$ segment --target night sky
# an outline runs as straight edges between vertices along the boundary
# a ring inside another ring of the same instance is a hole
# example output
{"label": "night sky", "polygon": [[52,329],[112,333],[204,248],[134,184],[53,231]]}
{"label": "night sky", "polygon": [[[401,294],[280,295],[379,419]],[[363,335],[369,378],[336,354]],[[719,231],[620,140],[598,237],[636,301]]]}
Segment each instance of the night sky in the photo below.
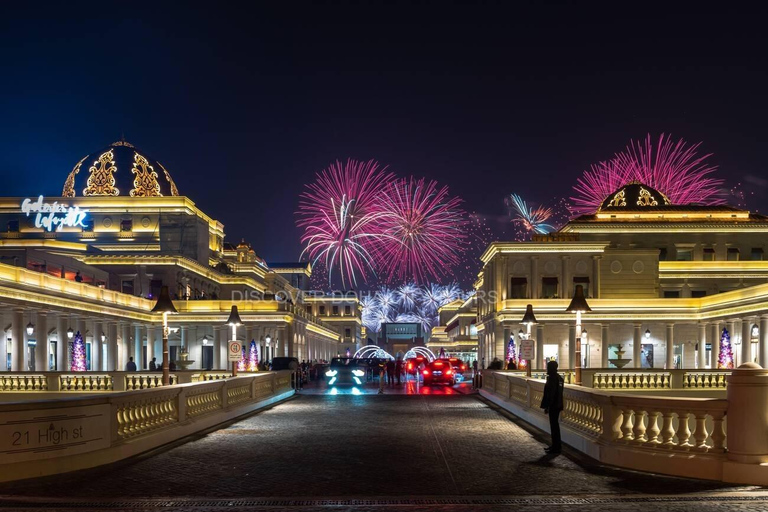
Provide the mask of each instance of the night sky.
{"label": "night sky", "polygon": [[515,191],[534,203],[568,195],[581,171],[623,149],[630,139],[663,132],[702,144],[730,186],[741,182],[751,208],[762,208],[768,176],[765,161],[768,127],[765,13],[752,10],[752,4],[723,3],[711,10],[704,4],[631,2],[606,4],[446,3],[388,4],[271,2],[186,4],[118,2],[48,4],[4,2],[0,8],[0,184],[3,196],[58,195],[68,173],[79,159],[122,136],[169,168],[182,194],[191,197],[204,211],[223,222],[230,242],[245,237],[267,261],[296,260],[300,250],[294,214],[303,185],[336,158],[377,159],[401,175],[425,176],[443,182],[499,230],[505,221],[504,195]]}

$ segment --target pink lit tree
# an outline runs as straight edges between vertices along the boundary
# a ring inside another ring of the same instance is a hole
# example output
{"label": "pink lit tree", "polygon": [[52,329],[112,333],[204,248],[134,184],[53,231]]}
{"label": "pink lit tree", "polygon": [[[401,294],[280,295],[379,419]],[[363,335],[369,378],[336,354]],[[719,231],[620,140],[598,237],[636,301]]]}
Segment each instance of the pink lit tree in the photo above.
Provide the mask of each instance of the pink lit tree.
{"label": "pink lit tree", "polygon": [[507,363],[512,363],[513,368],[517,370],[518,364],[518,358],[517,351],[514,333],[510,338],[508,345],[507,356]]}
{"label": "pink lit tree", "polygon": [[237,367],[238,371],[245,371],[246,369],[246,350],[244,345],[242,348],[241,357]]}
{"label": "pink lit tree", "polygon": [[249,348],[249,352],[248,365],[247,370],[253,372],[258,371],[259,357],[259,347],[255,340],[251,340]]}
{"label": "pink lit tree", "polygon": [[732,347],[728,330],[724,328],[720,340],[720,350],[718,364],[718,368],[727,369],[734,369],[734,363]]}
{"label": "pink lit tree", "polygon": [[86,350],[84,340],[79,330],[74,336],[71,367],[72,371],[81,372],[86,371]]}

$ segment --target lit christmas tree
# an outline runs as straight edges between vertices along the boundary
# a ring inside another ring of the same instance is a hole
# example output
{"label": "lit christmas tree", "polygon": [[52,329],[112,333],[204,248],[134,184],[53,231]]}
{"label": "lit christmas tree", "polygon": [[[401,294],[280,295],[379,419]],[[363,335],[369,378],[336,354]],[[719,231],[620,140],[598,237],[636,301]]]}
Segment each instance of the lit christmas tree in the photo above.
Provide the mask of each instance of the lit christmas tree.
{"label": "lit christmas tree", "polygon": [[86,350],[84,340],[79,330],[74,337],[72,352],[71,371],[83,372],[86,371]]}
{"label": "lit christmas tree", "polygon": [[246,367],[246,350],[244,346],[242,348],[241,358],[239,362],[237,367],[238,371],[245,371]]}
{"label": "lit christmas tree", "polygon": [[254,339],[250,343],[249,351],[248,370],[253,372],[258,371],[259,357],[259,347]]}
{"label": "lit christmas tree", "polygon": [[718,364],[718,368],[727,369],[734,369],[734,362],[731,342],[728,330],[724,328],[722,332],[720,343],[720,350]]}
{"label": "lit christmas tree", "polygon": [[517,370],[518,364],[518,358],[515,340],[515,336],[512,335],[509,341],[507,355],[507,364],[512,363],[512,367]]}

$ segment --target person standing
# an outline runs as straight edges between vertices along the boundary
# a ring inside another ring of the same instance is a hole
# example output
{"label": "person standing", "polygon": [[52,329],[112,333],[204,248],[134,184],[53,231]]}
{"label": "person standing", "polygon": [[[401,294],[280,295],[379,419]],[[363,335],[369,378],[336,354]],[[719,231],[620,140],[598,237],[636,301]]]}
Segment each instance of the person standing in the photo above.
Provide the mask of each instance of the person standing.
{"label": "person standing", "polygon": [[137,369],[136,363],[134,361],[133,357],[129,357],[129,361],[126,365],[126,371],[136,371]]}
{"label": "person standing", "polygon": [[545,450],[551,454],[560,454],[562,447],[559,420],[559,415],[563,408],[564,379],[558,373],[558,365],[556,361],[549,361],[547,364],[547,378],[542,399],[540,406],[549,417],[552,441],[552,445]]}
{"label": "person standing", "polygon": [[150,371],[154,371],[158,369],[157,367],[156,358],[157,357],[153,357],[149,364],[149,369]]}
{"label": "person standing", "polygon": [[386,364],[387,376],[387,381],[389,386],[394,386],[395,380],[395,374],[396,364],[391,358]]}

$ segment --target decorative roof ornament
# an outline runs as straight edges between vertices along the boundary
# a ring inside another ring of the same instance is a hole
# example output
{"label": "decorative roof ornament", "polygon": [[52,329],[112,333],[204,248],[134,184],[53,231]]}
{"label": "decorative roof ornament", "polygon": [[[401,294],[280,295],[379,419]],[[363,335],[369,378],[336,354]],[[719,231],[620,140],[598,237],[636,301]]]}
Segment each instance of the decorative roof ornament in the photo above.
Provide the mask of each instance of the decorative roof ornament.
{"label": "decorative roof ornament", "polygon": [[117,170],[114,160],[114,155],[111,149],[100,155],[97,161],[94,161],[94,165],[90,167],[89,171],[90,175],[87,181],[87,186],[83,191],[83,196],[115,196],[119,195],[119,189],[115,187],[115,179],[114,174]]}
{"label": "decorative roof ornament", "polygon": [[87,156],[81,159],[75,166],[68,176],[65,182],[62,193],[62,197],[75,197],[76,194],[74,186],[75,184],[75,177],[79,172],[83,162],[87,157]]}
{"label": "decorative roof ornament", "polygon": [[626,207],[625,188],[615,194],[607,206],[610,207]]}
{"label": "decorative roof ornament", "polygon": [[639,195],[636,205],[645,207],[656,206],[658,205],[658,203],[651,193],[641,185]]}
{"label": "decorative roof ornament", "polygon": [[154,170],[153,166],[149,164],[148,160],[137,152],[134,152],[134,164],[131,172],[136,175],[133,183],[134,187],[130,192],[130,197],[161,197],[160,186],[157,180],[158,175]]}
{"label": "decorative roof ornament", "polygon": [[157,164],[161,167],[164,172],[166,178],[170,185],[171,191],[171,195],[174,196],[178,196],[180,195],[178,191],[177,187],[166,168],[158,161]]}

